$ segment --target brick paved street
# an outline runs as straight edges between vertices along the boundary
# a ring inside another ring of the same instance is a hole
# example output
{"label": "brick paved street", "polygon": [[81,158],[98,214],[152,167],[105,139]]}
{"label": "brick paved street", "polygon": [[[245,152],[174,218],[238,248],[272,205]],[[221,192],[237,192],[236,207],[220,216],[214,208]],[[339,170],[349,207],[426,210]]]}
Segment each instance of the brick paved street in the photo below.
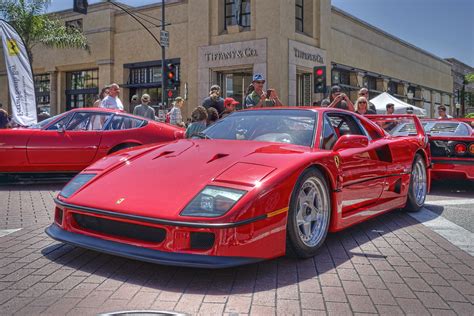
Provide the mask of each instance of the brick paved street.
{"label": "brick paved street", "polygon": [[436,233],[402,212],[393,212],[339,233],[330,235],[320,254],[312,259],[298,260],[283,258],[233,269],[213,270],[167,267],[120,258],[61,244],[47,237],[43,229],[52,221],[53,197],[61,185],[0,187],[0,230],[23,228],[0,239],[0,314],[36,315],[42,313],[46,315],[94,315],[101,312],[136,309],[163,310],[206,315],[222,314],[283,315],[356,314],[474,315],[474,258],[461,250]]}

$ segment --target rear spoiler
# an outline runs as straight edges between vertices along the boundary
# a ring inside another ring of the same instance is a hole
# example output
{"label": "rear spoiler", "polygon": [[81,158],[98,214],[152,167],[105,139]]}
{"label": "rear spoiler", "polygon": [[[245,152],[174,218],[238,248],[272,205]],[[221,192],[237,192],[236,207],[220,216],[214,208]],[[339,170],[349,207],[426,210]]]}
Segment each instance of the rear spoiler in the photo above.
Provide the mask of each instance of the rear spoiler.
{"label": "rear spoiler", "polygon": [[394,126],[397,126],[401,124],[413,124],[412,126],[414,127],[413,131],[410,131],[405,134],[395,135],[397,134],[391,136],[401,136],[399,137],[408,136],[416,136],[424,139],[424,141],[427,141],[427,136],[422,125],[420,119],[416,115],[408,114],[393,114],[391,115],[365,115],[365,117],[369,119],[375,123],[380,127],[385,130],[386,133],[391,134],[390,131],[393,130]]}

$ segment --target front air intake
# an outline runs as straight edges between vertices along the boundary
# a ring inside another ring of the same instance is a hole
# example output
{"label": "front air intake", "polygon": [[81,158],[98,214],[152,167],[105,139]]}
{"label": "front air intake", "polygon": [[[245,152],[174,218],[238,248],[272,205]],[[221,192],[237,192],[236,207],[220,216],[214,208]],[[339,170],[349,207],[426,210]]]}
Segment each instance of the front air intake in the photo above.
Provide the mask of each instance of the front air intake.
{"label": "front air intake", "polygon": [[81,229],[102,235],[125,238],[151,243],[160,243],[166,238],[166,232],[164,229],[160,228],[135,224],[92,216],[77,213],[73,213],[73,217],[77,225]]}

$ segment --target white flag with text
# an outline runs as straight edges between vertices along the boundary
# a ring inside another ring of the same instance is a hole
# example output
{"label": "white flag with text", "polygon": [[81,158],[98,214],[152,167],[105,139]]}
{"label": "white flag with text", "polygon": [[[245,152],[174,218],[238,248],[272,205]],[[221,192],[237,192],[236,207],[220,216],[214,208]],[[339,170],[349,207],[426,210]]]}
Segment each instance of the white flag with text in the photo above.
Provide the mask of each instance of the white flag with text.
{"label": "white flag with text", "polygon": [[35,94],[34,81],[30,63],[25,46],[21,38],[12,26],[5,21],[0,19],[0,37],[2,42],[9,85],[9,89],[12,108],[12,119],[18,124],[24,126],[29,126],[37,123],[37,115]]}

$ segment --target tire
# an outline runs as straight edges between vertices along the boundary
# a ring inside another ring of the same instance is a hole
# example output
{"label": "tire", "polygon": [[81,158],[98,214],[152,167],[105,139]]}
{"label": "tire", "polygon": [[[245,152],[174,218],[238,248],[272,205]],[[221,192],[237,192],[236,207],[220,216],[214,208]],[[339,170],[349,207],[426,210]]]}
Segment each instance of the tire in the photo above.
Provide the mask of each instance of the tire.
{"label": "tire", "polygon": [[109,155],[116,152],[121,150],[130,148],[134,147],[139,146],[139,144],[133,143],[123,143],[125,144],[121,144],[117,145],[111,149],[108,153],[108,155]]}
{"label": "tire", "polygon": [[420,210],[424,205],[425,199],[426,197],[428,184],[427,183],[427,173],[426,166],[425,162],[423,158],[420,154],[416,154],[412,166],[412,171],[410,176],[409,191],[408,189],[407,201],[406,205],[404,209],[409,212],[416,212]]}
{"label": "tire", "polygon": [[291,197],[287,225],[287,239],[286,246],[288,255],[300,258],[306,258],[314,256],[317,253],[318,249],[324,242],[328,232],[331,214],[331,203],[327,181],[322,173],[316,169],[308,169],[301,175],[296,184]]}

